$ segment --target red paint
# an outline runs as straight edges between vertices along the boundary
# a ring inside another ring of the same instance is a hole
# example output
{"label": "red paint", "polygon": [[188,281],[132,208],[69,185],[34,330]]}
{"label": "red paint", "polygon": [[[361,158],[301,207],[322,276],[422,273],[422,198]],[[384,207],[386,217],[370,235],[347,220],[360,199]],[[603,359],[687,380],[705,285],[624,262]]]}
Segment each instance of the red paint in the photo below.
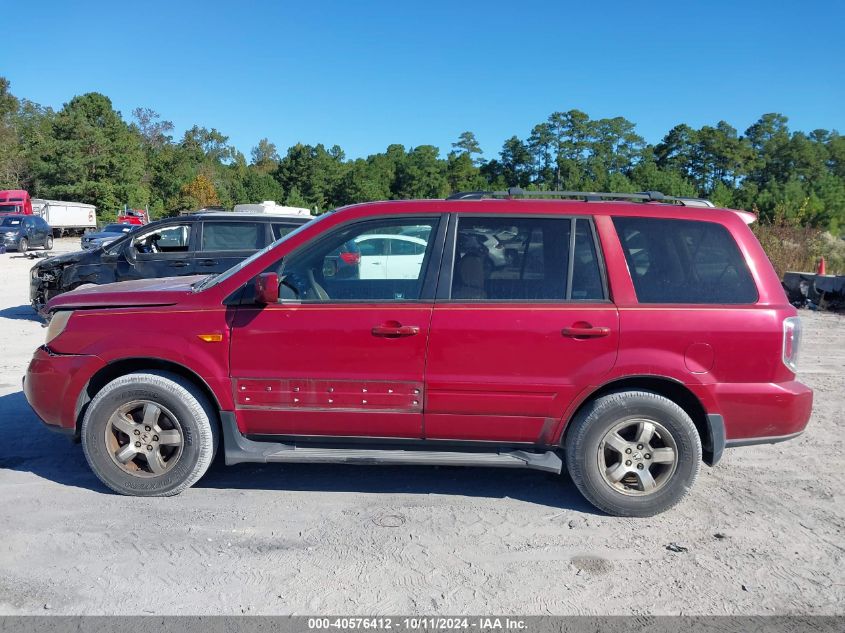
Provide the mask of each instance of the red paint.
{"label": "red paint", "polygon": [[0,193],[0,214],[7,213],[14,213],[28,215],[32,215],[33,211],[31,199],[29,193],[24,190],[2,190]]}
{"label": "red paint", "polygon": [[[764,252],[746,225],[747,216],[738,212],[666,205],[601,202],[512,200],[436,201],[363,203],[323,216],[219,284],[197,293],[190,286],[200,278],[159,279],[108,285],[63,294],[51,301],[48,309],[77,309],[64,332],[49,344],[53,355],[37,350],[26,377],[26,395],[37,412],[47,423],[74,428],[80,392],[93,374],[107,364],[126,359],[159,359],[184,367],[208,387],[222,410],[235,412],[240,431],[251,434],[289,434],[479,440],[547,444],[557,442],[576,409],[602,386],[627,377],[658,376],[687,386],[707,412],[724,415],[728,439],[784,435],[803,429],[810,415],[812,394],[781,361],[784,318],[795,315]],[[361,303],[234,305],[231,298],[290,253],[342,224],[375,217],[452,213],[590,216],[596,225],[611,300],[603,302],[470,303],[433,300]],[[626,215],[713,221],[722,224],[735,239],[757,285],[759,300],[754,306],[639,305],[612,217]],[[222,333],[221,342],[203,342],[196,337],[205,333]]]}

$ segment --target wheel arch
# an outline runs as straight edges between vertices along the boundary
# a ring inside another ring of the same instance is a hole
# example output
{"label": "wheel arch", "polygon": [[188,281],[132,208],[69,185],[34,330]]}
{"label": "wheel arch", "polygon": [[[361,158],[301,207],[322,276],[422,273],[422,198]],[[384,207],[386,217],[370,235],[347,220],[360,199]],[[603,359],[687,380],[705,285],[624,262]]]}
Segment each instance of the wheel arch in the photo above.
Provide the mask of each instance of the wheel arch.
{"label": "wheel arch", "polygon": [[216,411],[220,411],[220,403],[215,393],[204,379],[191,369],[183,365],[172,361],[158,358],[134,357],[114,360],[109,363],[93,374],[79,394],[76,405],[75,429],[74,436],[78,441],[82,421],[87,407],[96,394],[107,384],[118,377],[131,373],[147,370],[153,370],[170,372],[188,380],[200,389],[212,405]]}
{"label": "wheel arch", "polygon": [[699,434],[706,462],[711,465],[718,461],[721,451],[718,446],[719,438],[714,443],[713,430],[706,409],[698,397],[685,385],[676,379],[658,375],[639,375],[615,379],[589,392],[567,418],[557,441],[557,445],[564,445],[573,420],[583,409],[598,398],[613,393],[638,390],[652,392],[667,398],[679,406],[689,415]]}

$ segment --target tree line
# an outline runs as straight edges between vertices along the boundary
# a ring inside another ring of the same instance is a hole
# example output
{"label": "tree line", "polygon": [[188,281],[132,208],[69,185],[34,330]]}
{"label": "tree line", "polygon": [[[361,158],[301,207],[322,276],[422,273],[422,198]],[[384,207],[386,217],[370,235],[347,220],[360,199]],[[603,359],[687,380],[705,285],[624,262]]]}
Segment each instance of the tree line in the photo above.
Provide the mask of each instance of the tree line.
{"label": "tree line", "polygon": [[271,200],[320,212],[346,204],[373,200],[442,197],[456,191],[521,187],[528,189],[630,192],[656,190],[670,195],[707,197],[719,206],[750,209],[765,219],[778,219],[837,232],[845,228],[845,139],[835,130],[792,131],[784,114],[767,113],[742,133],[723,120],[697,129],[682,123],[669,130],[659,143],[649,144],[637,133],[635,124],[623,117],[592,119],[582,111],[554,112],[523,136],[510,136],[493,159],[486,159],[472,131],[461,134],[444,157],[434,145],[407,148],[398,143],[365,158],[348,159],[341,147],[297,143],[283,153],[268,139],[260,139],[248,158],[229,143],[229,138],[216,129],[194,126],[177,139],[173,124],[149,108],[135,108],[128,120],[115,110],[109,98],[96,92],[76,96],[57,111],[12,94],[8,81],[0,76],[0,188],[24,188],[37,197],[68,199],[95,204],[106,221],[121,207],[149,207],[155,217],[201,207]]}

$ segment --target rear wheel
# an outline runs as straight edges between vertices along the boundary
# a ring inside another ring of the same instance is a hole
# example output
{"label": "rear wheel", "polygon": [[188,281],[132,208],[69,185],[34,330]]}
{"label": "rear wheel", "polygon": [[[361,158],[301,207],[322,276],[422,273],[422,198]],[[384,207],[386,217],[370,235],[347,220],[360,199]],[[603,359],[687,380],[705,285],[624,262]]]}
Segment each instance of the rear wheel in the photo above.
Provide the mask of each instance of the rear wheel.
{"label": "rear wheel", "polygon": [[27,252],[29,247],[28,240],[25,238],[21,238],[18,244],[18,249],[17,247],[18,252],[22,254]]}
{"label": "rear wheel", "polygon": [[48,235],[45,242],[45,250],[49,250],[48,251],[53,249],[54,243],[52,235]]}
{"label": "rear wheel", "polygon": [[586,406],[573,421],[566,442],[566,462],[572,480],[588,501],[603,511],[616,516],[651,516],[667,510],[679,502],[695,482],[701,464],[701,443],[695,425],[683,409],[669,399],[651,392],[629,391],[603,396]]}
{"label": "rear wheel", "polygon": [[164,372],[130,373],[107,384],[94,398],[86,411],[81,430],[83,448],[90,467],[106,486],[122,494],[138,496],[165,496],[174,495],[191,486],[206,472],[213,458],[217,443],[217,425],[214,412],[207,399],[197,387],[179,376]]}

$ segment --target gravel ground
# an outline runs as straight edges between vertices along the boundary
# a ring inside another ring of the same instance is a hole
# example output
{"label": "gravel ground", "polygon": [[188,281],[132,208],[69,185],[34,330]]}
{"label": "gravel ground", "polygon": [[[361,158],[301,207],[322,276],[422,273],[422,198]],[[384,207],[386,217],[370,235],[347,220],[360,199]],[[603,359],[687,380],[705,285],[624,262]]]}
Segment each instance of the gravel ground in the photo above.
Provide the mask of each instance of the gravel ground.
{"label": "gravel ground", "polygon": [[[216,465],[196,487],[172,499],[135,499],[110,494],[88,470],[81,448],[41,427],[19,388],[31,352],[43,340],[43,331],[27,303],[28,271],[33,262],[13,254],[0,255],[0,345],[0,614],[285,614],[289,613],[708,614],[842,614],[845,601],[845,478],[841,442],[845,404],[845,319],[831,314],[802,313],[806,327],[800,378],[816,390],[816,407],[807,432],[792,443],[730,450],[717,468],[704,468],[693,492],[678,508],[653,519],[622,519],[603,516],[587,505],[567,478],[532,472],[480,469],[364,467],[329,465]],[[57,251],[74,249],[79,240],[57,240]]]}

